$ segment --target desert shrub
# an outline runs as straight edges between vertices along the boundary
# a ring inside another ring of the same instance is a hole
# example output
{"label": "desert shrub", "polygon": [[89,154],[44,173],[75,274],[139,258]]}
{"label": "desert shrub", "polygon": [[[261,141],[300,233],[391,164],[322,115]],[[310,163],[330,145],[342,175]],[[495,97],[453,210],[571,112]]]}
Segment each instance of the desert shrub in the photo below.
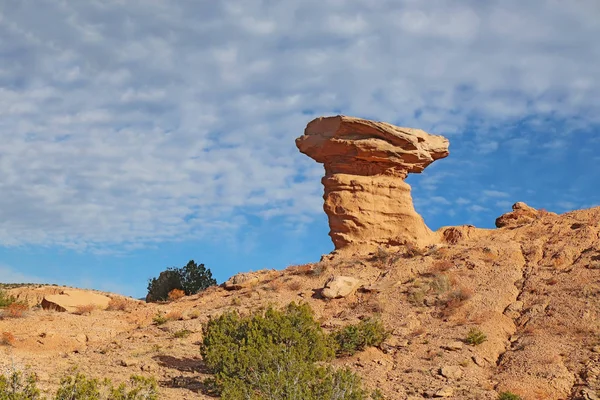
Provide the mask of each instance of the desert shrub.
{"label": "desert shrub", "polygon": [[29,309],[27,305],[24,303],[18,302],[14,302],[9,305],[3,310],[2,315],[3,317],[14,318],[20,318],[24,316],[25,312]]}
{"label": "desert shrub", "polygon": [[198,293],[211,286],[216,285],[216,281],[212,276],[210,269],[205,268],[204,264],[197,264],[191,259],[186,266],[179,268],[170,268],[160,273],[158,278],[150,278],[148,284],[148,293],[146,297],[146,302],[166,301],[170,292],[174,289],[183,290],[186,296]]}
{"label": "desert shrub", "polygon": [[510,392],[506,391],[499,394],[498,399],[499,400],[521,400],[523,399],[519,396]]}
{"label": "desert shrub", "polygon": [[181,298],[185,296],[185,292],[183,290],[179,289],[172,289],[168,294],[168,300],[170,301],[174,301]]}
{"label": "desert shrub", "polygon": [[149,378],[137,375],[132,375],[129,380],[128,384],[123,383],[115,388],[111,388],[111,393],[110,400],[158,400],[158,384],[154,378]]}
{"label": "desert shrub", "polygon": [[127,311],[129,307],[129,302],[127,299],[120,297],[114,297],[110,299],[108,306],[106,310],[111,311]]}
{"label": "desert shrub", "polygon": [[183,316],[181,311],[170,311],[164,316],[167,321],[175,321],[183,319]]}
{"label": "desert shrub", "polygon": [[20,371],[13,371],[10,375],[6,376],[4,375],[0,375],[0,400],[36,400],[41,399],[40,392],[37,388],[35,375],[30,373],[24,373]]}
{"label": "desert shrub", "polygon": [[16,340],[14,336],[11,332],[3,332],[1,336],[0,334],[0,345],[13,346]]}
{"label": "desert shrub", "polygon": [[477,345],[481,344],[487,340],[487,337],[480,329],[476,328],[472,328],[468,333],[466,339],[465,338],[466,343],[473,345]]}
{"label": "desert shrub", "polygon": [[385,396],[383,394],[380,389],[375,389],[371,394],[370,398],[373,400],[385,400]]}
{"label": "desert shrub", "polygon": [[16,302],[16,298],[13,296],[8,295],[1,287],[0,290],[0,308],[4,308],[15,302]]}
{"label": "desert shrub", "polygon": [[168,320],[163,313],[157,312],[157,313],[153,318],[153,322],[157,325],[162,325],[169,321]]}
{"label": "desert shrub", "polygon": [[201,352],[206,365],[215,375],[214,384],[217,392],[225,399],[270,399],[274,400],[301,399],[312,400],[317,399],[357,400],[366,398],[358,376],[346,369],[337,370],[316,363],[333,359],[336,346],[315,320],[312,311],[308,305],[298,305],[291,303],[282,311],[270,308],[263,312],[242,318],[237,312],[226,313],[204,325],[204,336]]}
{"label": "desert shrub", "polygon": [[339,356],[351,355],[363,350],[367,347],[381,345],[389,335],[385,329],[381,321],[373,318],[360,321],[358,324],[349,325],[332,334],[333,339],[337,345],[336,354]]}
{"label": "desert shrub", "polygon": [[75,307],[75,311],[73,313],[77,315],[88,315],[92,313],[97,307],[96,305],[92,304],[87,304],[85,305],[78,305]]}
{"label": "desert shrub", "polygon": [[446,292],[450,290],[452,286],[450,279],[447,274],[436,274],[430,284],[430,288],[437,294],[441,294]]}
{"label": "desert shrub", "polygon": [[101,386],[108,383],[106,382],[101,382],[95,378],[89,378],[80,373],[74,373],[73,375],[69,375],[61,379],[59,388],[55,397],[56,400],[96,400],[100,399],[101,390]]}
{"label": "desert shrub", "polygon": [[60,386],[55,395],[55,400],[158,400],[158,386],[155,378],[147,378],[140,376],[132,375],[128,383],[123,383],[115,387],[109,379],[100,380],[96,378],[90,378],[74,370],[70,374],[61,379]]}
{"label": "desert shrub", "polygon": [[181,329],[183,330],[179,330],[173,333],[173,337],[176,338],[185,338],[189,336],[189,335],[193,332],[187,329]]}

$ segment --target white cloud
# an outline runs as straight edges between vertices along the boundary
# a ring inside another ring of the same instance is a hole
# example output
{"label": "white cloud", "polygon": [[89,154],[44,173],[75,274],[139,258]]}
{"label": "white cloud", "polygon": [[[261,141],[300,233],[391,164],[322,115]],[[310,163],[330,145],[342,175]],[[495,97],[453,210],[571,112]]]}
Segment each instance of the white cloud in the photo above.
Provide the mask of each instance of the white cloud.
{"label": "white cloud", "polygon": [[[233,230],[246,222],[236,217],[240,210],[264,217],[309,218],[321,212],[321,167],[297,152],[293,142],[313,116],[342,112],[450,135],[459,133],[474,116],[487,124],[505,123],[536,113],[572,121],[572,128],[600,120],[600,55],[595,49],[600,30],[596,17],[600,11],[597,0],[576,2],[499,0],[487,2],[418,1],[382,1],[371,7],[360,1],[319,0],[272,2],[252,0],[222,2],[74,1],[23,0],[18,3],[0,0],[0,52],[4,55],[0,71],[0,245],[53,244],[77,248],[117,243],[131,246],[158,241],[196,237],[214,229]],[[504,146],[523,152],[532,146],[528,138],[506,137],[499,133],[478,142],[479,153],[491,153]],[[433,192],[448,173],[429,169],[418,185]]]}
{"label": "white cloud", "polygon": [[507,193],[502,191],[494,190],[483,190],[483,192],[484,196],[488,197],[499,198],[505,198],[511,196]]}

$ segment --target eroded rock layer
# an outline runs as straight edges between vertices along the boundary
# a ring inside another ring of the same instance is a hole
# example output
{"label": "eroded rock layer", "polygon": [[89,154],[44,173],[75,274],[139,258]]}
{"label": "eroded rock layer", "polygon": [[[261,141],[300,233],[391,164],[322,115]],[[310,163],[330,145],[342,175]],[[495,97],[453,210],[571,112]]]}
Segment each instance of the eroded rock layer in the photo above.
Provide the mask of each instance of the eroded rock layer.
{"label": "eroded rock layer", "polygon": [[398,127],[390,124],[346,116],[319,117],[308,124],[303,135],[295,141],[300,151],[325,166],[325,175],[322,181],[325,189],[324,198],[324,209],[329,218],[330,234],[336,250],[351,250],[355,252],[370,251],[380,246],[410,243],[421,245],[432,243],[435,235],[425,224],[422,218],[414,209],[409,185],[404,181],[409,173],[420,173],[431,163],[448,155],[448,140],[442,136],[432,135],[417,129]]}

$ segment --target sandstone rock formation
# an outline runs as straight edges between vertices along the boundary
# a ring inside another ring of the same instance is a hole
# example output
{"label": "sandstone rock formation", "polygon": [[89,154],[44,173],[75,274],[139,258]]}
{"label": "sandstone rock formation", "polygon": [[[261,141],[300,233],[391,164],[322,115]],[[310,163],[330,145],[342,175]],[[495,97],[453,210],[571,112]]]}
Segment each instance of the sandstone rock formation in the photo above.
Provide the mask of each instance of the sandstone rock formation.
{"label": "sandstone rock formation", "polygon": [[425,224],[421,216],[415,211],[410,193],[411,187],[404,181],[409,173],[419,173],[436,160],[448,156],[449,141],[441,136],[431,135],[421,130],[394,126],[390,124],[345,116],[319,117],[308,124],[303,135],[295,140],[300,151],[325,166],[325,175],[322,181],[325,189],[324,198],[324,209],[329,218],[330,234],[336,250],[350,250],[354,252],[370,251],[380,246],[410,243],[424,246],[433,242],[435,235]]}
{"label": "sandstone rock formation", "polygon": [[547,214],[557,215],[546,211],[538,210],[529,206],[523,202],[517,202],[512,207],[513,211],[505,214],[496,219],[495,224],[497,228],[505,228],[503,227],[513,228],[525,225],[539,219],[542,215]]}
{"label": "sandstone rock formation", "polygon": [[273,270],[262,270],[260,271],[243,273],[239,273],[233,276],[226,281],[222,285],[224,289],[229,290],[239,290],[245,288],[251,287],[257,284],[263,280],[271,277],[277,273]]}
{"label": "sandstone rock formation", "polygon": [[41,305],[43,309],[65,312],[76,312],[79,306],[85,306],[92,305],[99,309],[106,309],[111,299],[107,296],[87,291],[79,290],[63,290],[60,294],[46,295],[42,300]]}

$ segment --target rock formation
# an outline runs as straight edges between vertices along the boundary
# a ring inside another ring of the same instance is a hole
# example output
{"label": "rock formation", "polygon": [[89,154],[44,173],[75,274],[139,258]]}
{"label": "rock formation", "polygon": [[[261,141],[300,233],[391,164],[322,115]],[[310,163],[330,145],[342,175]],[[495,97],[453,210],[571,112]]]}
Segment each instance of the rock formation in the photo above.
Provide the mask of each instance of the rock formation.
{"label": "rock formation", "polygon": [[79,306],[93,306],[98,309],[106,309],[111,299],[107,296],[83,290],[62,290],[59,294],[47,295],[42,300],[41,305],[43,309],[64,312],[77,312]]}
{"label": "rock formation", "polygon": [[394,126],[390,124],[345,116],[319,117],[308,124],[303,135],[295,140],[300,151],[325,166],[325,175],[322,181],[324,188],[324,209],[329,219],[330,234],[336,250],[345,250],[357,252],[370,251],[380,246],[395,245],[410,243],[422,246],[434,242],[435,235],[425,224],[421,216],[415,211],[410,193],[411,187],[404,181],[409,173],[419,173],[436,160],[448,156],[449,141],[441,136],[431,135],[421,130]]}
{"label": "rock formation", "polygon": [[495,224],[497,228],[513,228],[525,225],[534,221],[545,215],[557,215],[554,213],[550,213],[543,210],[538,210],[529,206],[523,202],[517,202],[512,207],[512,211],[501,216],[496,219]]}

